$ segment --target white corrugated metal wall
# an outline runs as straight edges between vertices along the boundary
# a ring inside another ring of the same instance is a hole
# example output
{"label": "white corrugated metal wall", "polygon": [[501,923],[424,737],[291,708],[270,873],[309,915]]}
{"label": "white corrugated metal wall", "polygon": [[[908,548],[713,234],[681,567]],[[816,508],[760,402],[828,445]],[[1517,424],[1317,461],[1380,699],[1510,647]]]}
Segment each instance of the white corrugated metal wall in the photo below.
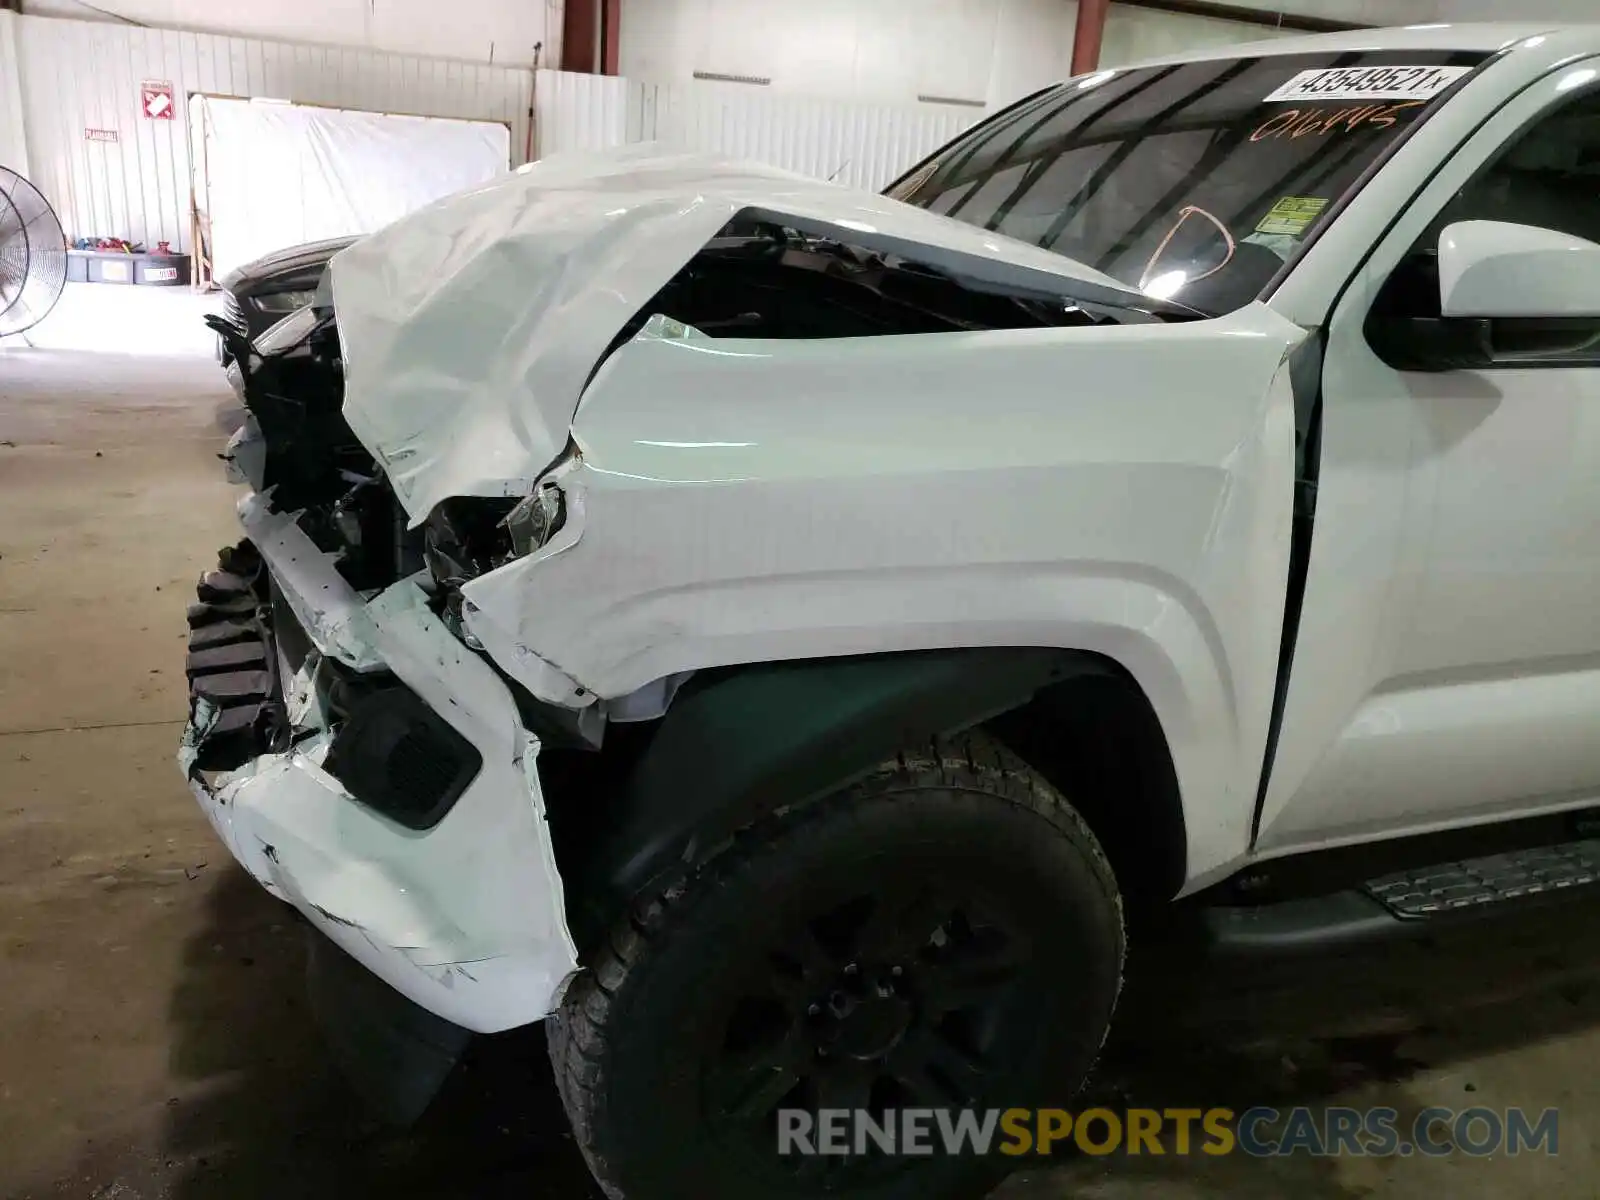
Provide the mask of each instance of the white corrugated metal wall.
{"label": "white corrugated metal wall", "polygon": [[912,164],[980,119],[983,109],[952,106],[907,106],[804,99],[762,94],[743,84],[699,84],[643,85],[645,113],[654,112],[654,135],[661,140],[738,157],[754,158],[792,171],[879,191]]}
{"label": "white corrugated metal wall", "polygon": [[18,64],[17,29],[20,19],[14,11],[0,9],[0,164],[27,176],[29,168],[18,78]]}
{"label": "white corrugated metal wall", "polygon": [[[153,246],[161,240],[190,249],[190,188],[186,94],[197,92],[242,97],[269,97],[346,108],[502,121],[511,125],[513,154],[521,159],[532,74],[524,69],[491,67],[425,58],[118,25],[26,16],[18,24],[23,109],[31,177],[56,206],[70,236],[121,236]],[[177,110],[174,120],[148,120],[140,110],[140,84],[147,80],[172,82]],[[89,140],[86,130],[114,130],[117,142]]]}
{"label": "white corrugated metal wall", "polygon": [[639,140],[637,89],[619,77],[555,71],[541,71],[538,78],[537,131],[537,156],[542,157],[566,151],[601,149]]}
{"label": "white corrugated metal wall", "polygon": [[[121,236],[154,247],[160,240],[190,250],[191,185],[187,96],[192,93],[281,99],[345,108],[504,121],[511,126],[514,159],[523,157],[531,72],[406,56],[25,15],[15,22],[20,62],[21,103],[31,178],[56,206],[70,237]],[[538,89],[537,155],[655,140],[762,161],[848,184],[879,188],[912,163],[981,117],[981,109],[865,104],[754,94],[738,85],[707,83],[656,85],[593,75],[541,71]],[[140,84],[148,80],[172,83],[176,118],[153,121],[140,111]]]}
{"label": "white corrugated metal wall", "polygon": [[743,85],[709,83],[657,85],[579,73],[541,72],[539,82],[539,151],[542,156],[569,150],[594,149],[654,139],[687,148],[758,160],[791,170],[873,190],[882,187],[912,164],[981,118],[983,110],[963,107],[882,105],[765,95]]}

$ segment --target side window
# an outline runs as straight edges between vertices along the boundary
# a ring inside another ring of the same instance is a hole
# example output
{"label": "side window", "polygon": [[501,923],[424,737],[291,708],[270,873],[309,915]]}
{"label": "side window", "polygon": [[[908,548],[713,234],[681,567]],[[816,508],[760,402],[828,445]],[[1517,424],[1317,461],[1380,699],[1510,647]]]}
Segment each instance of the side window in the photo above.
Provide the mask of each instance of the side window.
{"label": "side window", "polygon": [[[1501,365],[1600,365],[1600,321],[1520,321],[1484,323],[1494,328],[1465,329],[1460,322],[1441,322],[1437,254],[1440,234],[1451,223],[1469,220],[1501,221],[1550,229],[1600,243],[1600,91],[1590,91],[1545,116],[1513,139],[1477,176],[1450,199],[1382,289],[1367,322],[1368,340],[1381,358],[1402,369],[1447,369],[1451,366],[1483,366],[1481,351]],[[1449,343],[1461,339],[1459,361],[1450,362]]]}
{"label": "side window", "polygon": [[1491,220],[1539,226],[1600,243],[1600,93],[1589,93],[1536,123],[1452,199],[1429,232],[1434,244],[1445,225],[1462,220]]}

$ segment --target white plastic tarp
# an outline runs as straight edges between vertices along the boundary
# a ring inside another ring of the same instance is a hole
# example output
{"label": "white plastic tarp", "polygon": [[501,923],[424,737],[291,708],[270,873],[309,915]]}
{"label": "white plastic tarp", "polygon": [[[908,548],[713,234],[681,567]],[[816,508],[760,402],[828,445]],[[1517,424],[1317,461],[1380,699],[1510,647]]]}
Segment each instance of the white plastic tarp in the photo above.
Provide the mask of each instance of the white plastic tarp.
{"label": "white plastic tarp", "polygon": [[235,267],[286,246],[344,235],[369,233],[440,198],[509,173],[511,139],[506,125],[490,122],[396,115],[269,102],[196,96],[192,101],[191,118],[203,136],[194,164],[197,202],[209,219],[213,276],[220,277]]}

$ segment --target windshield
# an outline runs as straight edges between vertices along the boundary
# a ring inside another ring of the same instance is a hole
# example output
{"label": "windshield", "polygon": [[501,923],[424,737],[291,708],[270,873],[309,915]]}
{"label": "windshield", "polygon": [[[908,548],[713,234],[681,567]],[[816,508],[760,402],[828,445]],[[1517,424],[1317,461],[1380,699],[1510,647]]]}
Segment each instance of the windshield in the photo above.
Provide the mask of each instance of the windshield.
{"label": "windshield", "polygon": [[1199,62],[1098,73],[1034,96],[974,128],[887,190],[893,198],[1037,245],[1085,263],[1156,299],[1173,300],[1208,314],[1226,313],[1255,300],[1384,152],[1487,56],[1477,52],[1404,52],[1321,53]]}

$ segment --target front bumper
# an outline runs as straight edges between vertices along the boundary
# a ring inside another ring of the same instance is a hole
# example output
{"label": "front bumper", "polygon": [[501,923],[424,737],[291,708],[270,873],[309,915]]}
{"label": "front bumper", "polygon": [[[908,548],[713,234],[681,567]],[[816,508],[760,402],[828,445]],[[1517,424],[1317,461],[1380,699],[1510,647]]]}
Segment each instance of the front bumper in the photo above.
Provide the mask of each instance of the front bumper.
{"label": "front bumper", "polygon": [[[498,675],[436,620],[418,583],[405,579],[365,602],[293,521],[253,494],[239,504],[244,528],[311,650],[296,668],[271,636],[272,608],[260,604],[250,616],[265,633],[269,703],[288,727],[282,745],[221,776],[203,771],[208,745],[234,711],[198,694],[178,759],[204,812],[231,853],[267,890],[294,905],[313,925],[369,970],[424,1009],[474,1032],[493,1032],[537,1021],[551,1012],[576,964],[537,771],[538,741],[521,723],[514,699]],[[427,830],[410,829],[359,802],[324,766],[335,731],[317,694],[318,664],[326,657],[357,673],[390,672],[478,751],[483,765],[441,821]]]}

